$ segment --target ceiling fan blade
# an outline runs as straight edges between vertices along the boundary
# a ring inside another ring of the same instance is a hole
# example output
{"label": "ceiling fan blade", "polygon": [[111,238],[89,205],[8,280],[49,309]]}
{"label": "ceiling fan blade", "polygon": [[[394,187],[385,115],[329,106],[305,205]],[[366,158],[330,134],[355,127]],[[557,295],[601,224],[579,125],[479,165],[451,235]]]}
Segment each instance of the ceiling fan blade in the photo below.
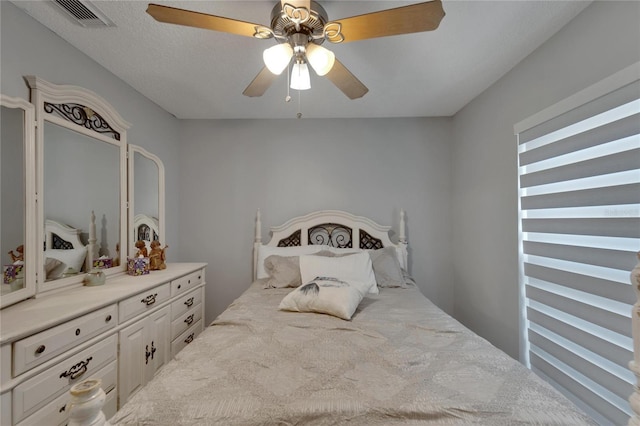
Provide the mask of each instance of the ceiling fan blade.
{"label": "ceiling fan blade", "polygon": [[243,95],[250,97],[258,97],[263,95],[266,91],[279,76],[270,72],[266,66],[262,68],[262,69],[249,85],[243,92]]}
{"label": "ceiling fan blade", "polygon": [[[337,20],[326,25],[339,24],[340,28],[338,35],[333,42],[351,42],[366,39],[436,30],[445,14],[440,0],[434,0],[428,2],[405,6]],[[328,33],[327,40],[332,41],[332,37]]]}
{"label": "ceiling fan blade", "polygon": [[257,32],[257,28],[262,28],[263,26],[258,24],[202,13],[176,8],[155,4],[149,4],[146,12],[158,21],[166,23],[175,24],[206,29],[251,37]]}
{"label": "ceiling fan blade", "polygon": [[356,99],[362,97],[368,92],[368,88],[361,82],[339,61],[336,58],[333,67],[325,76],[347,96],[351,99]]}

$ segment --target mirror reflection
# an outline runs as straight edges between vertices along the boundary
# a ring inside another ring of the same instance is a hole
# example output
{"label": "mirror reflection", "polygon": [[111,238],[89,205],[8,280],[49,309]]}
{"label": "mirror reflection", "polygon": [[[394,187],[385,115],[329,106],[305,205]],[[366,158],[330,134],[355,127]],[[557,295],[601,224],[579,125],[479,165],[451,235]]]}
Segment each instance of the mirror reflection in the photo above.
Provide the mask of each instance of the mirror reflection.
{"label": "mirror reflection", "polygon": [[138,150],[133,150],[133,178],[135,199],[133,203],[134,213],[133,239],[136,244],[136,251],[140,249],[143,240],[148,252],[152,249],[150,245],[152,241],[161,239],[159,222],[160,212],[159,204],[160,182],[160,172],[158,164],[153,160]]}
{"label": "mirror reflection", "polygon": [[91,270],[94,261],[103,261],[102,267],[117,266],[113,263],[119,258],[120,206],[120,190],[119,147],[87,136],[50,122],[44,122],[43,167],[44,195],[43,210],[45,222],[45,242],[44,265],[46,280],[49,281],[76,275]]}
{"label": "mirror reflection", "polygon": [[0,187],[2,196],[0,198],[0,253],[2,257],[3,277],[1,294],[4,295],[25,288],[24,269],[24,261],[25,203],[24,197],[25,191],[24,172],[24,113],[22,109],[2,106],[0,112]]}
{"label": "mirror reflection", "polygon": [[135,216],[134,220],[139,225],[135,227],[135,237],[137,241],[141,239],[147,242],[159,239],[158,220],[159,215],[158,206],[159,201],[158,197],[159,189],[158,168],[155,162],[138,152],[134,152],[134,167],[135,175],[134,184],[135,204],[134,202]]}

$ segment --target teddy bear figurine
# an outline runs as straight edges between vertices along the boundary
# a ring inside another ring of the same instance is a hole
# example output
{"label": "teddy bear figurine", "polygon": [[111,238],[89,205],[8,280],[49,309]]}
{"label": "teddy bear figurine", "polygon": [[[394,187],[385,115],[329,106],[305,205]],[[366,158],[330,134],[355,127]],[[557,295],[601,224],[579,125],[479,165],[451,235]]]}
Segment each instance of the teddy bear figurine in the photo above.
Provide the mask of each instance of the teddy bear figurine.
{"label": "teddy bear figurine", "polygon": [[21,245],[14,250],[18,253],[16,255],[12,249],[8,253],[13,263],[20,261],[24,261],[24,247],[25,246]]}
{"label": "teddy bear figurine", "polygon": [[135,244],[135,246],[138,250],[136,254],[136,257],[147,257],[148,255],[146,244],[144,240],[137,240]]}
{"label": "teddy bear figurine", "polygon": [[150,261],[150,270],[161,270],[166,269],[166,263],[165,265],[166,256],[165,252],[169,245],[165,245],[163,249],[160,246],[160,242],[156,240],[151,242],[151,250],[149,255]]}

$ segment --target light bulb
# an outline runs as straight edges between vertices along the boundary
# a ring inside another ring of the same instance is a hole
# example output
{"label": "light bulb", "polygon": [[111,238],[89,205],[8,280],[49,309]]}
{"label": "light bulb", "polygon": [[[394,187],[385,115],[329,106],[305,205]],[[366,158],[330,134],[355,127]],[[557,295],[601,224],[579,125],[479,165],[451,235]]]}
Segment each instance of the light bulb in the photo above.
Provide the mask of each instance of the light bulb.
{"label": "light bulb", "polygon": [[331,70],[335,62],[335,54],[329,50],[319,45],[313,43],[309,43],[306,48],[306,55],[310,65],[319,76],[324,76]]}
{"label": "light bulb", "polygon": [[276,75],[280,75],[288,65],[293,55],[293,50],[289,43],[282,43],[266,49],[263,53],[263,59],[265,64],[269,71]]}
{"label": "light bulb", "polygon": [[291,76],[291,81],[290,88],[297,90],[307,90],[311,88],[310,83],[310,77],[307,65],[306,63],[297,63],[294,64]]}

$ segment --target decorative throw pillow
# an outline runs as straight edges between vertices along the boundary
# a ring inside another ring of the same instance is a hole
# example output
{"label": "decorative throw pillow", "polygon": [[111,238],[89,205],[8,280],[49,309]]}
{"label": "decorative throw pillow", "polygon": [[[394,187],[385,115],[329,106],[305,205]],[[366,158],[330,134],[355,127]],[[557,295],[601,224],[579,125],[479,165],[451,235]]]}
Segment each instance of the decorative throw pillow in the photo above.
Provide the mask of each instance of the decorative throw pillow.
{"label": "decorative throw pillow", "polygon": [[346,281],[335,278],[325,277],[319,277],[297,288],[288,294],[281,302],[279,306],[279,310],[298,312],[311,312],[328,314],[346,320],[350,320],[357,307],[369,288],[369,284],[363,282],[351,281]]}
{"label": "decorative throw pillow", "polygon": [[265,283],[265,288],[273,288],[296,287],[301,286],[301,280],[299,260],[299,256],[285,256],[271,255],[265,259],[264,264],[265,269],[269,277]]}
{"label": "decorative throw pillow", "polygon": [[390,246],[385,248],[368,251],[372,261],[372,267],[378,287],[397,287],[406,288],[405,280],[404,280],[402,268],[398,259],[396,249]]}
{"label": "decorative throw pillow", "polygon": [[[265,259],[264,264],[268,277],[265,281],[264,288],[274,288],[299,287],[302,283],[300,272],[300,267],[299,256],[287,256],[271,255]],[[315,256],[333,256],[333,253],[327,250],[323,250],[312,255]]]}
{"label": "decorative throw pillow", "polygon": [[333,277],[343,281],[349,282],[353,281],[365,283],[368,287],[368,292],[374,294],[378,294],[378,290],[374,274],[372,268],[371,258],[367,252],[359,253],[342,257],[304,256],[300,256],[300,269],[302,282],[309,283],[317,277]]}
{"label": "decorative throw pillow", "polygon": [[64,274],[79,273],[81,270],[84,263],[87,251],[86,247],[66,250],[56,249],[45,250],[45,259],[48,258],[59,260],[60,264],[52,269],[49,273],[48,278],[51,279],[57,279],[63,277]]}
{"label": "decorative throw pillow", "polygon": [[63,263],[59,260],[53,258],[47,257],[45,260],[45,264],[44,266],[46,279],[51,279],[53,278],[52,273],[55,269],[57,267]]}
{"label": "decorative throw pillow", "polygon": [[266,258],[272,255],[277,255],[287,257],[314,254],[326,248],[326,246],[318,245],[313,245],[290,247],[278,247],[274,246],[260,245],[258,248],[256,271],[257,279],[266,278],[269,276],[265,268],[264,261],[265,263]]}

